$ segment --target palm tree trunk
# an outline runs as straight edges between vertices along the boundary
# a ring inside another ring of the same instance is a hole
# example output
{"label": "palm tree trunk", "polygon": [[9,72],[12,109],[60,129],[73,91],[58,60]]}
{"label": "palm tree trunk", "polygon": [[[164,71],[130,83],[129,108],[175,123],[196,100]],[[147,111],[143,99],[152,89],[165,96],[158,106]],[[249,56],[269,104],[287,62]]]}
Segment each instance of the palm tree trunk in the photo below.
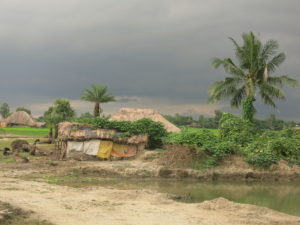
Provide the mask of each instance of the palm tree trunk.
{"label": "palm tree trunk", "polygon": [[100,103],[96,102],[95,104],[94,111],[94,116],[95,118],[100,116]]}
{"label": "palm tree trunk", "polygon": [[99,103],[99,116],[102,116],[103,111]]}
{"label": "palm tree trunk", "polygon": [[251,122],[254,122],[254,116],[256,111],[254,107],[254,104],[253,104],[256,99],[255,98],[251,96],[252,97],[248,97],[244,100],[243,105],[243,107],[242,118]]}

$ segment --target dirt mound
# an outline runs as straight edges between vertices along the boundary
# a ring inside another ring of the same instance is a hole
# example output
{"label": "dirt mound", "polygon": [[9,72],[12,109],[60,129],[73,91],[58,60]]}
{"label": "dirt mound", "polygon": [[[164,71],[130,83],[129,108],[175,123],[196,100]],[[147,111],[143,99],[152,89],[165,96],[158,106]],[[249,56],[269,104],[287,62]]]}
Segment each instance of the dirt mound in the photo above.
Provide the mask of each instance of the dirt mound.
{"label": "dirt mound", "polygon": [[195,148],[190,147],[186,147],[181,145],[168,145],[163,147],[171,151],[169,151],[161,155],[161,156],[157,161],[157,163],[164,166],[180,168],[191,168],[195,162],[195,161],[198,157],[199,152],[198,154]]}

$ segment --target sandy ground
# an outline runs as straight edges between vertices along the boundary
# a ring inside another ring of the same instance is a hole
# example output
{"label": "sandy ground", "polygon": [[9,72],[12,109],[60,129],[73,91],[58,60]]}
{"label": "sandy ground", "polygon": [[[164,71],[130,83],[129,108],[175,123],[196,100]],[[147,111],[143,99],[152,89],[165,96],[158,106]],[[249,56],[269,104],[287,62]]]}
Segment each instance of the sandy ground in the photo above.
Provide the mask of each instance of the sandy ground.
{"label": "sandy ground", "polygon": [[268,209],[251,205],[241,204],[235,203],[222,198],[195,204],[179,203],[172,200],[168,199],[166,195],[146,190],[128,190],[124,191],[99,187],[80,189],[37,182],[27,181],[11,178],[0,177],[0,201],[6,202],[26,210],[33,210],[39,219],[45,219],[58,225],[157,225],[190,225],[194,224],[209,225],[279,225],[300,225],[300,217],[291,216]]}

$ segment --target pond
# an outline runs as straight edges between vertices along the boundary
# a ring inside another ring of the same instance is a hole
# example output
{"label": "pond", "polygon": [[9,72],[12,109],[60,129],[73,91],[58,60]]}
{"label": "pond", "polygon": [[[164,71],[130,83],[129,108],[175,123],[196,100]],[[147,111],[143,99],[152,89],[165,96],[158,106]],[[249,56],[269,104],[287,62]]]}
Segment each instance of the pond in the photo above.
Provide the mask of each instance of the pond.
{"label": "pond", "polygon": [[253,182],[249,183],[241,182],[227,182],[205,183],[197,181],[185,180],[176,181],[172,180],[147,180],[125,179],[102,179],[98,181],[100,186],[122,189],[147,189],[154,190],[159,192],[180,195],[189,195],[189,198],[181,201],[183,201],[192,203],[205,201],[220,197],[223,197],[232,201],[240,203],[244,203],[267,207],[278,211],[297,216],[300,216],[300,183],[283,183],[261,182]]}
{"label": "pond", "polygon": [[201,202],[205,200],[209,200],[220,197],[223,197],[232,201],[240,203],[244,203],[267,207],[278,211],[297,216],[300,216],[300,182],[290,183],[268,182],[213,182],[208,183],[191,180],[168,180],[128,179],[90,178],[86,177],[83,179],[72,177],[76,179],[59,179],[56,183],[76,187],[94,186],[93,185],[120,189],[124,190],[133,189],[148,189],[157,191],[162,193],[166,193],[178,195],[187,195],[190,197],[181,201],[192,203]]}

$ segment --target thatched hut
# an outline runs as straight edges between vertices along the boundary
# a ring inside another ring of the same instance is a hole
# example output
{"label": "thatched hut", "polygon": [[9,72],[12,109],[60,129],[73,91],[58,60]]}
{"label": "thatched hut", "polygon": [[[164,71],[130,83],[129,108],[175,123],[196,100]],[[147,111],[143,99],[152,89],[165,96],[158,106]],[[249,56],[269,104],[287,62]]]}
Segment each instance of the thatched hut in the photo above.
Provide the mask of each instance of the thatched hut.
{"label": "thatched hut", "polygon": [[140,152],[144,150],[148,142],[148,136],[142,135],[138,135],[129,137],[125,137],[120,133],[115,130],[111,129],[94,129],[88,124],[83,124],[67,122],[59,123],[58,139],[62,142],[61,149],[58,155],[58,159],[69,158],[73,158],[82,160],[94,158],[100,158],[109,159],[113,157],[118,158],[129,158],[134,157]]}
{"label": "thatched hut", "polygon": [[134,121],[145,118],[148,118],[154,121],[162,123],[167,131],[170,132],[180,132],[181,130],[173,124],[167,120],[157,111],[153,109],[146,109],[126,108],[121,108],[121,110],[110,118],[110,120],[117,121]]}
{"label": "thatched hut", "polygon": [[43,125],[43,123],[39,123],[30,115],[27,112],[23,111],[18,111],[11,114],[8,118],[7,117],[5,121],[8,127],[9,126],[19,126],[36,127],[42,127]]}

